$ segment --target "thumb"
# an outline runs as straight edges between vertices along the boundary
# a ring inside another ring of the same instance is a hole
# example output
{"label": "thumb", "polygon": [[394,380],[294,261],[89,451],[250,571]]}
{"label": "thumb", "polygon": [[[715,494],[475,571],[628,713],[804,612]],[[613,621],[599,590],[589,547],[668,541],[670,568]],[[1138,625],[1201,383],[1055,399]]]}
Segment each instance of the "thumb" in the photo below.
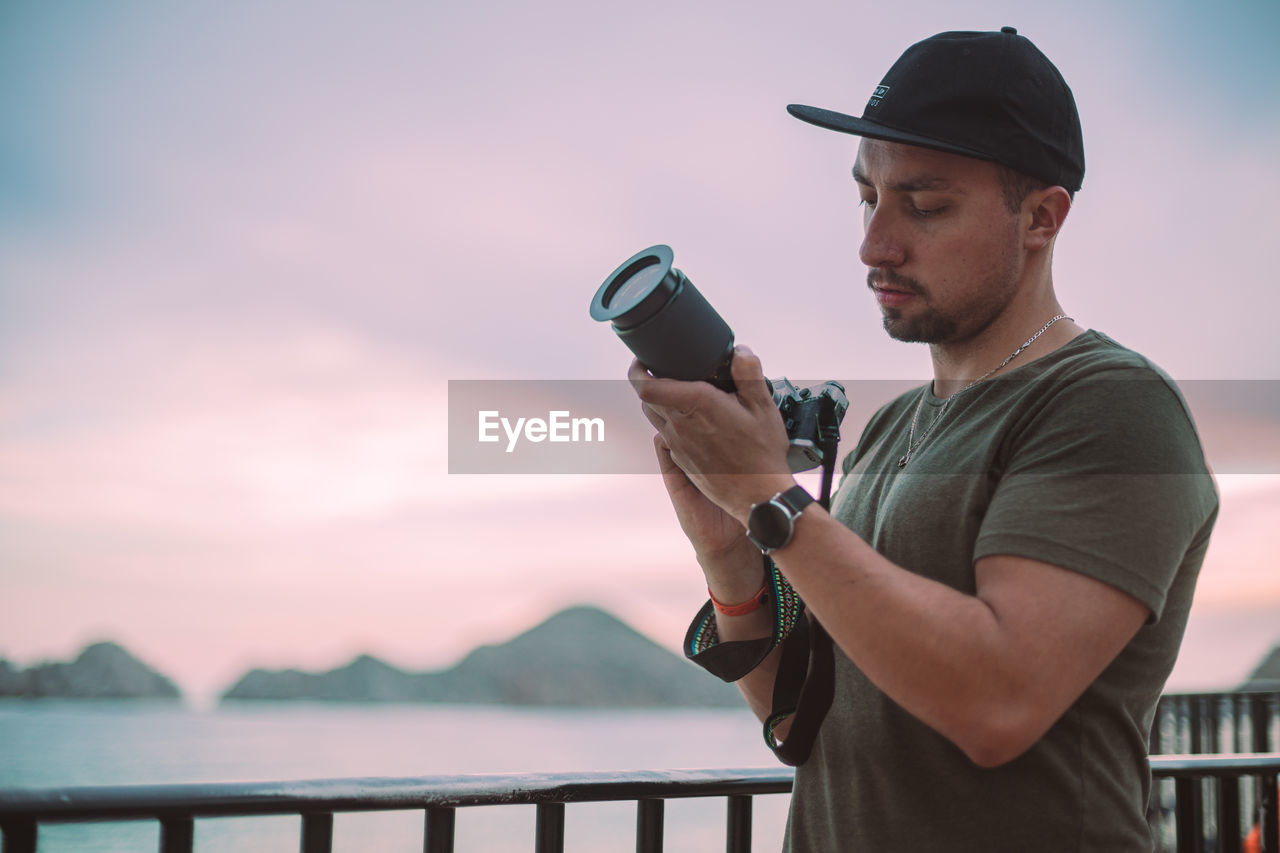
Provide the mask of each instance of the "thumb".
{"label": "thumb", "polygon": [[764,377],[760,360],[748,347],[740,345],[734,348],[734,355],[730,366],[732,377],[736,386],[738,395],[748,404],[773,406],[772,395]]}

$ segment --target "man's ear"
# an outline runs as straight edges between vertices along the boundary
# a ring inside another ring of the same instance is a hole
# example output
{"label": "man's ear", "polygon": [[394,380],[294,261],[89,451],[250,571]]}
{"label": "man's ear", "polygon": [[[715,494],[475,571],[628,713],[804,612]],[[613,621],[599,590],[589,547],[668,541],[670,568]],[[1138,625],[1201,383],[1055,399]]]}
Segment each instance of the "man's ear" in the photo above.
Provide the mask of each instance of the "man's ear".
{"label": "man's ear", "polygon": [[1024,214],[1030,217],[1025,236],[1025,246],[1028,250],[1037,251],[1050,245],[1062,226],[1071,208],[1072,200],[1067,190],[1060,186],[1052,186],[1029,194],[1024,202]]}

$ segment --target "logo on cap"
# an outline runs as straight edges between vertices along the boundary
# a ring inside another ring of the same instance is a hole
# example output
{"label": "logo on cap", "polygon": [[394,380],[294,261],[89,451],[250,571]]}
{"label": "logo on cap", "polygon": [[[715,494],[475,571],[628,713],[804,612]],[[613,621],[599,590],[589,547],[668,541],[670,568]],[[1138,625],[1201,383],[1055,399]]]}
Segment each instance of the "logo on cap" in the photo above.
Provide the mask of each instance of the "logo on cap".
{"label": "logo on cap", "polygon": [[868,107],[873,107],[878,105],[888,92],[890,87],[886,85],[878,85],[875,89],[867,104]]}

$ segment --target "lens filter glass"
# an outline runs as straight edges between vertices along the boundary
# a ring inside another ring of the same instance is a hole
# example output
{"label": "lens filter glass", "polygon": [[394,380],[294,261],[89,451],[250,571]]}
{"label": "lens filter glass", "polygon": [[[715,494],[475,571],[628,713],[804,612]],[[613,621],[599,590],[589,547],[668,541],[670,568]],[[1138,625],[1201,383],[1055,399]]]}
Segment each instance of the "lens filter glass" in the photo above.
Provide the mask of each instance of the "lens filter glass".
{"label": "lens filter glass", "polygon": [[613,285],[605,295],[603,302],[606,308],[613,312],[624,313],[636,305],[661,282],[667,271],[656,256],[649,255],[639,259],[615,279]]}

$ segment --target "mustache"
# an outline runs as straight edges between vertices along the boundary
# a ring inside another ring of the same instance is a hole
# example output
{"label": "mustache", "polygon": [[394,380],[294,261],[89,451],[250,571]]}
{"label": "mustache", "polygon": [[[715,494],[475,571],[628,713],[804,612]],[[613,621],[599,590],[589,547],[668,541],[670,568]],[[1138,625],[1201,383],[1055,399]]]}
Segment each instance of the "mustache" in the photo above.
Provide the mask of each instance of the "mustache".
{"label": "mustache", "polygon": [[927,289],[922,283],[915,279],[898,273],[892,270],[879,268],[870,268],[867,277],[867,284],[869,288],[881,287],[887,289],[897,290],[919,295],[927,295]]}

